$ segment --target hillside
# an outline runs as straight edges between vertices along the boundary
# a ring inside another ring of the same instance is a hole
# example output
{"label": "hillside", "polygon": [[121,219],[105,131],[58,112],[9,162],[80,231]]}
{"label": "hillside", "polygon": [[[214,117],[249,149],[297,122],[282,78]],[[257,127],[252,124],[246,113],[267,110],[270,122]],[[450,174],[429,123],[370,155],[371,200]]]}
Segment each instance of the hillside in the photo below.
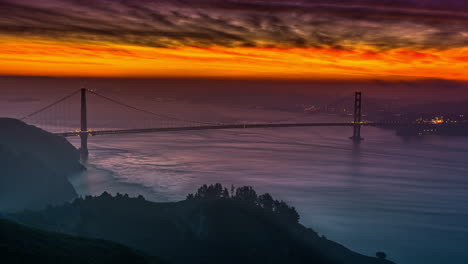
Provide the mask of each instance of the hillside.
{"label": "hillside", "polygon": [[126,263],[138,264],[161,263],[129,248],[112,242],[101,240],[80,238],[61,234],[36,230],[5,220],[0,219],[0,249],[1,263],[7,264],[18,263],[34,263],[61,264],[65,263],[72,264],[85,264],[89,263],[110,264]]}
{"label": "hillside", "polygon": [[106,193],[98,197],[87,197],[66,205],[36,212],[25,212],[12,216],[17,220],[23,223],[47,230],[63,232],[82,236],[112,240],[143,251],[151,255],[156,255],[176,263],[225,263],[271,263],[372,264],[388,264],[393,262],[357,254],[334,242],[330,241],[298,223],[298,216],[294,209],[281,202],[275,201],[264,195],[260,196],[238,193],[234,196],[220,195],[202,197],[195,195],[184,201],[173,203],[157,203],[146,201],[143,197],[133,198],[121,195],[114,197]]}
{"label": "hillside", "polygon": [[63,138],[26,124],[16,119],[0,118],[0,166],[2,170],[0,174],[0,212],[12,211],[26,209],[39,209],[51,204],[60,204],[74,199],[77,195],[74,188],[68,181],[67,176],[84,169],[79,160],[79,153],[70,143]]}

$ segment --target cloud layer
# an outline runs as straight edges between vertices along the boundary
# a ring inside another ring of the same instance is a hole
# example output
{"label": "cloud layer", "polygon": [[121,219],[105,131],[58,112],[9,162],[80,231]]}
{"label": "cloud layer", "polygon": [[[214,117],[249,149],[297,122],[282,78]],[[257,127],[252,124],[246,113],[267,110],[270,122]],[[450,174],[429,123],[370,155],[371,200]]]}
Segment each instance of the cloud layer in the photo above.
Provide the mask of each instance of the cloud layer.
{"label": "cloud layer", "polygon": [[407,79],[435,78],[459,80],[468,80],[468,2],[451,0],[372,0],[299,0],[289,1],[269,0],[6,0],[0,0],[0,75],[81,76],[108,77],[240,78],[293,79]]}
{"label": "cloud layer", "polygon": [[165,0],[155,1],[139,0],[47,0],[39,1],[17,0],[0,0],[0,35],[39,39],[49,39],[72,42],[93,43],[109,43],[164,48],[189,47],[223,47],[328,48],[350,50],[361,47],[379,51],[384,51],[400,48],[410,48],[415,50],[430,49],[442,50],[446,49],[466,47],[468,42],[468,7],[465,1],[381,1],[376,6],[375,1],[263,1],[241,0],[235,1],[223,0]]}

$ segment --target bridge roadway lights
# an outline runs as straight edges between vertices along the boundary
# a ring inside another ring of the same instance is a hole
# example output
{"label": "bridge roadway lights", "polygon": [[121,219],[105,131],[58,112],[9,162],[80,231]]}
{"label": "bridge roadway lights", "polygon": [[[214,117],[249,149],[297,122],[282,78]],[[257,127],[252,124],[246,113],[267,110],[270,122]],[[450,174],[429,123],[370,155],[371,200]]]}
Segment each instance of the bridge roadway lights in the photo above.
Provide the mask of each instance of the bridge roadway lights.
{"label": "bridge roadway lights", "polygon": [[[81,141],[80,154],[81,160],[86,161],[89,155],[88,144],[88,139],[89,135],[94,136],[105,133],[97,133],[94,131],[88,130],[87,109],[87,89],[83,88],[81,90],[81,130],[71,133],[64,133],[67,135],[76,135],[80,137]],[[361,120],[362,116],[361,110],[362,96],[362,92],[355,92],[354,117],[354,122],[352,123],[353,131],[353,136],[350,138],[355,142],[359,142],[363,140],[361,136],[361,128],[363,124]],[[243,124],[241,125],[232,125],[228,126],[226,125],[218,127],[212,126],[206,129],[210,129],[247,128],[273,127],[273,123],[269,125],[261,125],[257,124],[251,125]],[[323,123],[311,124],[303,123],[301,124],[292,125],[278,124],[274,126],[274,127],[299,126],[324,126],[328,125],[339,126],[349,126],[349,123]],[[160,129],[157,131],[180,131],[173,129],[166,129],[164,130]],[[131,133],[131,131],[138,133],[137,129],[125,132]],[[147,129],[143,132],[149,132],[153,129]],[[118,130],[111,134],[120,134]],[[183,130],[194,130],[196,129],[186,129]],[[200,130],[198,126],[196,130]],[[107,131],[109,135],[111,131]]]}
{"label": "bridge roadway lights", "polygon": [[353,136],[350,137],[354,142],[359,143],[361,141],[365,139],[359,135],[361,135],[361,128],[363,124],[363,122],[358,122],[360,123],[355,123],[353,126]]}

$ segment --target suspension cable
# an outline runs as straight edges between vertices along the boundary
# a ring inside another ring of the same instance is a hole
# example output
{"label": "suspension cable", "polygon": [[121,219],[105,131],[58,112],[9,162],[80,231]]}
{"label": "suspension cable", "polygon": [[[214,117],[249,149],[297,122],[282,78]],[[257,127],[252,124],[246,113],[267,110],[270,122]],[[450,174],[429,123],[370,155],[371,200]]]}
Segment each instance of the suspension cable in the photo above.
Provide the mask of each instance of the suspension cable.
{"label": "suspension cable", "polygon": [[80,89],[79,89],[57,101],[38,110],[28,115],[21,118],[20,119],[21,121],[25,121],[24,120],[40,113],[62,102],[68,99],[73,96],[79,92],[80,92]]}
{"label": "suspension cable", "polygon": [[138,111],[155,116],[162,118],[170,119],[185,122],[201,124],[206,125],[219,125],[219,123],[213,123],[197,121],[183,119],[171,116],[160,114],[146,110],[135,107],[127,104],[108,97],[100,94],[93,91],[87,91],[102,98],[122,106]]}

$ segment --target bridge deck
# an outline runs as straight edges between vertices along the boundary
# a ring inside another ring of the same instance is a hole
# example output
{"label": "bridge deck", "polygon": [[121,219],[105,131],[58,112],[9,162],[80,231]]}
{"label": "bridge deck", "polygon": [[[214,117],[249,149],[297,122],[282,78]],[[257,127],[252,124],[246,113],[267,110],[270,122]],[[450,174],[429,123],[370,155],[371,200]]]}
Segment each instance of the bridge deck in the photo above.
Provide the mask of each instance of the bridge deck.
{"label": "bridge deck", "polygon": [[[269,128],[302,127],[348,127],[356,125],[350,121],[345,123],[278,123],[256,124],[224,124],[218,125],[196,126],[179,127],[159,128],[135,129],[107,130],[94,131],[80,132],[81,131],[57,133],[55,134],[66,137],[74,136],[78,136],[83,133],[86,133],[93,136],[102,135],[130,134],[147,133],[166,132],[185,131],[208,130],[237,129]],[[433,124],[398,123],[377,123],[374,122],[370,123],[362,123],[361,126],[378,126],[382,127],[387,126],[395,127],[402,126],[432,126]]]}

